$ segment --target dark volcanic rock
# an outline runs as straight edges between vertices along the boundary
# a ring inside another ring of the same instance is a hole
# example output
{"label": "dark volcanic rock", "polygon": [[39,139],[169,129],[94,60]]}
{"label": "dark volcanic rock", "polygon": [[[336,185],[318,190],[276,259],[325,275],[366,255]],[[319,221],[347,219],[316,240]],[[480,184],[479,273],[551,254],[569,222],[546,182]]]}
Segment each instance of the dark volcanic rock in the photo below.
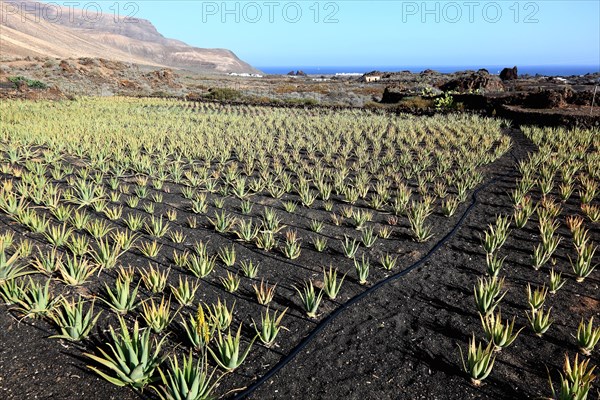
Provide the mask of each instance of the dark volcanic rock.
{"label": "dark volcanic rock", "polygon": [[300,70],[299,69],[296,73],[297,76],[306,76],[306,73],[304,71]]}
{"label": "dark volcanic rock", "polygon": [[565,87],[560,90],[542,90],[538,92],[529,93],[525,99],[524,106],[528,108],[541,109],[562,108],[566,106],[573,94],[573,92],[570,87]]}
{"label": "dark volcanic rock", "polygon": [[503,105],[498,110],[497,116],[512,120],[514,124],[564,127],[578,127],[587,129],[600,127],[600,116],[596,115],[592,115],[588,112],[582,113],[570,113],[564,109],[559,112],[547,110],[536,110],[528,109],[517,106]]}
{"label": "dark volcanic rock", "polygon": [[597,91],[594,97],[594,90],[587,90],[583,91],[575,92],[569,98],[569,104],[581,105],[588,106],[586,105],[592,106],[592,101],[594,102],[594,106],[600,106],[600,91]]}
{"label": "dark volcanic rock", "polygon": [[399,87],[386,87],[384,90],[381,101],[381,103],[396,103],[403,99],[405,96],[406,98],[405,90]]}
{"label": "dark volcanic rock", "polygon": [[480,71],[453,79],[444,84],[439,88],[445,91],[451,91],[465,92],[478,90],[493,91],[504,91],[504,86],[502,82],[498,77],[490,75],[485,71],[480,70]]}
{"label": "dark volcanic rock", "polygon": [[515,65],[512,69],[510,68],[505,68],[501,71],[500,75],[500,79],[504,81],[507,80],[514,80],[518,79],[518,71],[516,66]]}
{"label": "dark volcanic rock", "polygon": [[292,76],[296,75],[295,74],[295,72],[293,70],[289,72],[288,71],[287,75]]}

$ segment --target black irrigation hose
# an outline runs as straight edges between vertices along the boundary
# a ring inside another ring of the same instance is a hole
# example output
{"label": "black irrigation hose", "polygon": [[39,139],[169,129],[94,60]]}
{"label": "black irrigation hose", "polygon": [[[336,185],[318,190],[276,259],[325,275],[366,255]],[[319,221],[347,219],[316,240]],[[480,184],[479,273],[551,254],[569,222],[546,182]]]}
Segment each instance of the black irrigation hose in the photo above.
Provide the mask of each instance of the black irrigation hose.
{"label": "black irrigation hose", "polygon": [[484,185],[475,190],[472,195],[471,203],[451,231],[444,236],[426,255],[416,262],[403,270],[379,282],[363,292],[355,296],[335,310],[325,318],[319,322],[315,329],[306,337],[286,356],[282,359],[264,375],[243,391],[234,397],[233,400],[239,400],[244,399],[250,395],[259,387],[290,362],[326,327],[345,310],[385,285],[402,277],[423,264],[441,247],[453,237],[477,203],[477,196],[479,192],[487,188],[498,181],[501,177],[495,177]]}

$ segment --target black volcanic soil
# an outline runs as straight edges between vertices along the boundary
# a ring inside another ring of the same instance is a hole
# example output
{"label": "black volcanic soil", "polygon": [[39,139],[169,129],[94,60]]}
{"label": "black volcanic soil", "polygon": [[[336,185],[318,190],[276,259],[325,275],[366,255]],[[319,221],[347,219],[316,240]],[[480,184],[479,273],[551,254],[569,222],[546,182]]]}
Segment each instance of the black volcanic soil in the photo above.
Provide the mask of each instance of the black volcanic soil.
{"label": "black volcanic soil", "polygon": [[[515,182],[514,159],[508,154],[496,165],[495,172],[499,180],[478,194],[476,205],[454,237],[447,243],[424,265],[367,297],[339,317],[293,361],[257,390],[250,398],[341,399],[537,399],[550,397],[547,368],[556,382],[566,351],[573,357],[577,350],[573,337],[580,319],[600,315],[600,298],[598,272],[593,273],[582,285],[569,280],[561,290],[547,300],[553,308],[555,322],[543,338],[537,337],[528,327],[525,287],[528,281],[538,286],[548,281],[548,266],[536,271],[529,266],[529,258],[538,233],[531,221],[521,230],[514,229],[499,255],[507,256],[502,273],[506,278],[507,295],[500,305],[504,318],[516,317],[516,327],[526,326],[513,345],[498,354],[493,372],[480,388],[473,387],[463,373],[458,346],[464,350],[473,331],[478,339],[484,334],[474,305],[472,287],[485,271],[485,254],[480,244],[479,236],[496,215],[511,213],[509,194]],[[521,159],[533,146],[519,133],[515,133],[514,157]],[[557,267],[566,277],[570,268],[564,246],[557,256]],[[600,229],[596,223],[593,227],[594,242],[600,241]],[[561,220],[561,236],[570,237],[564,223],[564,211]],[[565,208],[576,213],[576,203],[570,199]],[[597,350],[591,357],[591,363],[597,365],[600,360]]]}
{"label": "black volcanic soil", "polygon": [[[464,349],[472,332],[479,338],[484,335],[473,302],[472,287],[485,270],[485,258],[479,236],[498,213],[511,213],[509,195],[517,176],[514,163],[536,148],[520,133],[513,130],[514,150],[487,168],[486,182],[494,181],[477,195],[475,204],[455,235],[422,266],[368,296],[342,313],[292,361],[249,396],[254,399],[497,399],[538,398],[550,395],[547,379],[547,367],[556,381],[564,352],[576,353],[573,336],[580,318],[587,318],[600,312],[599,280],[597,271],[579,285],[570,279],[558,293],[546,301],[552,306],[555,322],[543,338],[538,338],[526,327],[513,345],[499,353],[491,375],[480,388],[474,388],[462,371],[458,346]],[[98,342],[75,345],[47,337],[56,333],[55,327],[44,321],[26,319],[19,322],[7,306],[0,306],[0,397],[7,400],[28,398],[49,399],[132,399],[153,397],[151,390],[141,395],[109,384],[87,369],[88,360],[81,355],[91,350]],[[340,255],[337,241],[342,233],[329,224],[323,234],[329,236],[332,249],[323,256],[304,247],[302,255],[315,262],[303,263],[309,271],[288,269],[280,279],[281,266],[300,267],[276,253],[267,253],[237,245],[238,259],[260,259],[263,276],[276,276],[281,282],[275,302],[276,309],[290,308],[284,324],[291,330],[281,334],[278,347],[269,349],[256,345],[242,368],[224,378],[216,393],[230,399],[268,371],[313,329],[316,322],[307,320],[299,307],[291,285],[300,277],[319,278],[324,263],[348,269],[349,261]],[[499,254],[508,256],[501,275],[505,275],[508,294],[501,304],[504,319],[516,316],[517,327],[527,326],[525,285],[528,281],[540,285],[547,280],[548,266],[536,272],[527,263],[536,240],[537,230],[531,220],[523,230],[514,229]],[[400,258],[396,272],[421,259],[456,223],[468,205],[463,203],[454,217],[447,219],[438,214],[432,217],[436,236],[423,246],[408,240],[406,227],[397,227],[393,240],[378,240],[379,252],[396,252]],[[243,277],[241,289],[232,296],[219,287],[218,276],[224,276],[225,269],[218,266],[218,272],[203,282],[201,298],[213,300],[218,296],[236,304],[236,319],[247,321],[249,315],[256,315],[256,306],[252,301],[251,282]],[[324,300],[320,311],[323,316],[365,289],[354,281],[350,273],[342,291],[343,296],[335,301]],[[223,243],[231,243],[231,237],[221,237],[207,227],[195,231],[185,230],[189,241],[210,239],[211,251]],[[325,213],[319,207],[287,216],[284,223],[302,230],[310,218],[324,217]],[[564,216],[576,212],[579,198],[576,194],[562,207],[560,235],[570,238],[564,223]],[[568,256],[573,251],[563,244],[556,253],[557,269],[569,274]],[[122,262],[143,265],[148,263],[141,254],[133,253]],[[593,242],[600,242],[599,224],[588,224]],[[373,268],[372,283],[383,279],[388,275],[380,268]],[[101,293],[102,281],[85,285],[91,294]],[[97,328],[95,337],[106,338],[107,322]],[[281,208],[280,203],[265,197],[257,200]],[[169,282],[174,283],[181,272],[173,267]],[[169,258],[162,256],[153,262],[169,266]],[[176,206],[176,198],[165,194],[165,203]],[[597,351],[592,356],[592,365],[600,362]],[[2,215],[2,224],[14,225]],[[163,245],[177,247],[164,238]],[[236,205],[226,204],[226,209],[235,210]],[[308,239],[309,233],[302,231],[302,235]]]}

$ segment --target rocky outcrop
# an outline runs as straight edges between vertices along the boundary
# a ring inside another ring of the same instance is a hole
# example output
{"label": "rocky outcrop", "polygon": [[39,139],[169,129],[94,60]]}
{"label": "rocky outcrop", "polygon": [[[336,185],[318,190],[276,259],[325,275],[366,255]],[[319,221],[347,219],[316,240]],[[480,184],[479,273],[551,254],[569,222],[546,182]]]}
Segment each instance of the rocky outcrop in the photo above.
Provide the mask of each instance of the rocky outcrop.
{"label": "rocky outcrop", "polygon": [[504,91],[504,86],[501,80],[497,77],[491,75],[484,70],[480,70],[477,72],[468,74],[449,81],[440,87],[443,91],[472,92],[473,91]]}
{"label": "rocky outcrop", "polygon": [[580,91],[572,93],[569,99],[569,103],[577,105],[592,106],[592,100],[594,107],[600,107],[600,89],[597,89],[595,95],[593,89],[588,90]]}
{"label": "rocky outcrop", "polygon": [[145,74],[146,78],[153,87],[163,86],[165,85],[171,88],[179,88],[182,86],[175,81],[176,77],[171,69],[162,69],[154,71]]}
{"label": "rocky outcrop", "polygon": [[570,87],[563,87],[562,89],[554,90],[542,90],[537,92],[529,93],[525,99],[524,104],[525,108],[542,109],[563,108],[567,106],[573,94],[573,92]]}
{"label": "rocky outcrop", "polygon": [[287,73],[288,76],[305,76],[307,75],[304,71],[300,70],[295,71],[293,70]]}
{"label": "rocky outcrop", "polygon": [[389,104],[396,103],[403,99],[406,95],[406,90],[400,87],[395,87],[391,86],[385,88],[382,96],[381,103],[387,103]]}
{"label": "rocky outcrop", "polygon": [[500,75],[500,79],[504,81],[511,80],[517,80],[518,78],[518,70],[516,66],[512,67],[514,68],[505,68],[501,71]]}

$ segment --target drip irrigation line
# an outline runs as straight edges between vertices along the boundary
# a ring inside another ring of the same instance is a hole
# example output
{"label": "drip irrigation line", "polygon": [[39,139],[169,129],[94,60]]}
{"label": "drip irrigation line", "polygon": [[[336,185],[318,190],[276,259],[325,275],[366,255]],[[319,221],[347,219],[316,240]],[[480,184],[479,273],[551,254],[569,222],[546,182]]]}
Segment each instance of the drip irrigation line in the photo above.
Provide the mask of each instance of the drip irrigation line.
{"label": "drip irrigation line", "polygon": [[451,231],[449,232],[429,250],[427,254],[413,264],[399,272],[384,279],[363,292],[355,296],[335,310],[321,321],[318,324],[293,350],[265,374],[242,392],[235,396],[232,400],[241,400],[246,398],[250,395],[264,383],[294,359],[313,339],[331,323],[344,311],[375,291],[388,284],[406,275],[429,260],[435,252],[449,241],[456,233],[477,203],[477,195],[482,191],[498,181],[501,177],[496,177],[474,191],[471,197],[471,203]]}

